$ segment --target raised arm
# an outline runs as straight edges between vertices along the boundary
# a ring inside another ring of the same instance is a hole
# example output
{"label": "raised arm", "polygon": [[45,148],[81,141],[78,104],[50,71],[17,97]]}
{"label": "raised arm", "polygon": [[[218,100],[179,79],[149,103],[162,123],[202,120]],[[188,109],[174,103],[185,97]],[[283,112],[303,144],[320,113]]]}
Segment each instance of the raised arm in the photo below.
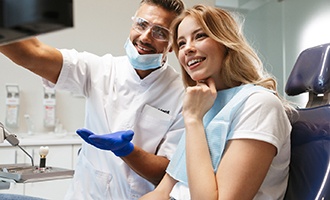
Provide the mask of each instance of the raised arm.
{"label": "raised arm", "polygon": [[35,38],[30,39],[21,41],[0,46],[0,52],[2,53],[18,65],[19,65],[44,78],[54,83],[56,83],[61,70],[63,61],[62,54],[57,49],[47,45],[41,42]]}

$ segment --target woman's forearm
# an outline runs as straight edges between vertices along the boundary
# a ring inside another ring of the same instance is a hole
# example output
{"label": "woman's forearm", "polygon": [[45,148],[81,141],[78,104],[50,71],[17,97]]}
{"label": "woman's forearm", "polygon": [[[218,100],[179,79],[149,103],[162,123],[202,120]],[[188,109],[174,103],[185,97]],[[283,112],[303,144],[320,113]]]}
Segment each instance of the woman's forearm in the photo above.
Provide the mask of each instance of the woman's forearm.
{"label": "woman's forearm", "polygon": [[191,196],[192,199],[217,199],[217,187],[215,174],[213,171],[212,163],[209,151],[205,133],[203,125],[202,120],[193,120],[188,123],[186,119],[186,156],[188,180]]}

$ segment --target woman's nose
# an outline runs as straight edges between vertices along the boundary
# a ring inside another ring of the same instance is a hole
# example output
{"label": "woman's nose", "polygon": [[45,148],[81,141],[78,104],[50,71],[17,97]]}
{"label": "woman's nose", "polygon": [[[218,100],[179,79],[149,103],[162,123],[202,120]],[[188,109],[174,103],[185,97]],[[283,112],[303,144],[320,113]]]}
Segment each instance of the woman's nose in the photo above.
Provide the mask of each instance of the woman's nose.
{"label": "woman's nose", "polygon": [[186,55],[193,53],[196,51],[194,44],[191,42],[187,43],[186,43],[185,47],[185,51],[184,51]]}

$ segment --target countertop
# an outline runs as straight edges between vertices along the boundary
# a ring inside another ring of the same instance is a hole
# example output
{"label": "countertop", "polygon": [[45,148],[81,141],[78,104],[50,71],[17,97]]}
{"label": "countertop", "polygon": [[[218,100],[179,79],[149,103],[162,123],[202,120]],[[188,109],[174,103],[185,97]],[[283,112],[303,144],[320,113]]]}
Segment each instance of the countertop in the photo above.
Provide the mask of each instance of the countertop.
{"label": "countertop", "polygon": [[[48,133],[36,133],[32,135],[22,134],[16,134],[17,137],[19,141],[19,145],[21,146],[50,145],[71,145],[80,144],[82,143],[82,139],[75,133],[55,133],[52,132]],[[0,143],[0,147],[7,147],[12,145],[10,144],[9,144],[5,139],[4,143]]]}

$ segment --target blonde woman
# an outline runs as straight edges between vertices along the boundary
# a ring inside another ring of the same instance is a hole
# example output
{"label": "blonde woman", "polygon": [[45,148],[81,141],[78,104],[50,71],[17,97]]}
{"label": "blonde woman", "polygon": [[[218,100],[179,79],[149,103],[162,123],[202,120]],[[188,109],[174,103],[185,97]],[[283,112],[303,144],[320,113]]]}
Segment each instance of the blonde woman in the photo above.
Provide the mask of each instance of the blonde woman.
{"label": "blonde woman", "polygon": [[208,199],[234,200],[255,199],[283,199],[287,185],[290,156],[290,135],[291,127],[289,115],[293,110],[286,102],[281,99],[276,90],[276,82],[274,78],[263,70],[262,64],[257,55],[247,42],[241,30],[240,25],[230,13],[222,9],[201,5],[197,5],[187,10],[177,19],[172,23],[173,43],[173,48],[182,68],[183,78],[186,88],[186,92],[183,104],[183,114],[185,126],[185,133],[180,142],[178,148],[167,169],[167,173],[154,191],[142,197],[142,199]]}

